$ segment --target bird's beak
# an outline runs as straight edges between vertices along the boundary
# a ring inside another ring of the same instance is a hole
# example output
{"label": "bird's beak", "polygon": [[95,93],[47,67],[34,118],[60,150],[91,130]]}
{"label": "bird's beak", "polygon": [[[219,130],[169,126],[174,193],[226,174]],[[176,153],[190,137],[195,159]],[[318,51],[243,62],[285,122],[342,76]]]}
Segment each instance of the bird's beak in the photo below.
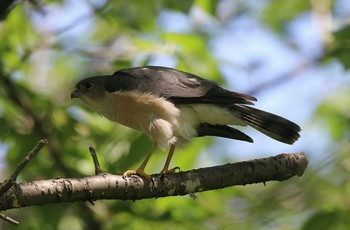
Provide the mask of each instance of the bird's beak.
{"label": "bird's beak", "polygon": [[79,93],[77,89],[75,89],[71,94],[71,99],[78,98],[79,97]]}

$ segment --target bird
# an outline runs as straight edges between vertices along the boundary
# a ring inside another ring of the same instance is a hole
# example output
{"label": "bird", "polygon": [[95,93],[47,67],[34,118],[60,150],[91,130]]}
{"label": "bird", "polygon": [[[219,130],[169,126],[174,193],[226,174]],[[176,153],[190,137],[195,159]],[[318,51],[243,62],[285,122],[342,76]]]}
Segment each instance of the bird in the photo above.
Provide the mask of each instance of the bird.
{"label": "bird", "polygon": [[145,172],[145,168],[157,146],[163,150],[170,148],[161,173],[175,173],[178,167],[168,169],[176,147],[182,146],[195,137],[214,136],[250,142],[254,140],[243,132],[231,126],[249,126],[278,141],[288,144],[293,144],[300,136],[301,127],[293,122],[280,116],[254,108],[255,97],[225,89],[213,81],[207,80],[194,74],[167,67],[157,66],[143,66],[121,69],[110,75],[88,77],[78,82],[71,94],[71,99],[79,98],[99,114],[112,121],[144,133],[150,138],[153,144],[141,165],[135,170],[128,170],[122,175],[126,176],[139,175],[150,181],[152,177]]}

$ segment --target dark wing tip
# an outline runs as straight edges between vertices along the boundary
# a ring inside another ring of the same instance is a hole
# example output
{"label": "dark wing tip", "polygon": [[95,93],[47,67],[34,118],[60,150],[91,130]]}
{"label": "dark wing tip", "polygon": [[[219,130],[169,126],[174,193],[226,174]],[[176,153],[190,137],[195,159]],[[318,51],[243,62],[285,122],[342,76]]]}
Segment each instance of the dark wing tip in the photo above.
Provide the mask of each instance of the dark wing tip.
{"label": "dark wing tip", "polygon": [[246,94],[230,91],[225,89],[217,85],[214,85],[207,93],[203,98],[213,103],[230,105],[228,104],[243,104],[254,105],[253,101],[257,101],[258,100],[254,97]]}

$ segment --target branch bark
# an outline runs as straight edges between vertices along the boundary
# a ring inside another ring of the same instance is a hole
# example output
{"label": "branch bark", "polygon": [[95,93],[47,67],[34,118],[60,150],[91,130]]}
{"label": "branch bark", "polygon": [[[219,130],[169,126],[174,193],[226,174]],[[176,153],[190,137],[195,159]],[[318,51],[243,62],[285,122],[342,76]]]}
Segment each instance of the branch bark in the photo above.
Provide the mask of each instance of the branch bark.
{"label": "branch bark", "polygon": [[194,197],[194,193],[223,188],[238,185],[244,185],[258,183],[264,183],[268,181],[283,181],[295,176],[302,176],[308,164],[307,158],[304,153],[294,153],[290,154],[282,154],[272,157],[253,160],[194,170],[170,174],[153,174],[151,183],[137,176],[127,177],[107,173],[79,178],[65,178],[25,182],[15,185],[0,198],[0,211],[28,206],[65,202],[84,201],[93,201],[103,199],[137,200],[151,198],[155,198],[190,194]]}

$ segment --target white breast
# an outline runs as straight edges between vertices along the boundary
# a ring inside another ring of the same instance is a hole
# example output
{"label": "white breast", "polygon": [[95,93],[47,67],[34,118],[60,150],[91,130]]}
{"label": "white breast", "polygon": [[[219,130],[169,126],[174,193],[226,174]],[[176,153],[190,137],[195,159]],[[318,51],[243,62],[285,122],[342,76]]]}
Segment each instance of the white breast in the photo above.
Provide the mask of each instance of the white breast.
{"label": "white breast", "polygon": [[112,105],[107,108],[102,109],[101,114],[111,120],[131,128],[145,132],[159,147],[163,149],[176,142],[177,138],[174,134],[174,130],[178,130],[178,122],[180,115],[180,110],[170,102],[164,99],[151,94],[142,94],[133,91],[127,92],[106,93],[104,100],[104,104]]}

